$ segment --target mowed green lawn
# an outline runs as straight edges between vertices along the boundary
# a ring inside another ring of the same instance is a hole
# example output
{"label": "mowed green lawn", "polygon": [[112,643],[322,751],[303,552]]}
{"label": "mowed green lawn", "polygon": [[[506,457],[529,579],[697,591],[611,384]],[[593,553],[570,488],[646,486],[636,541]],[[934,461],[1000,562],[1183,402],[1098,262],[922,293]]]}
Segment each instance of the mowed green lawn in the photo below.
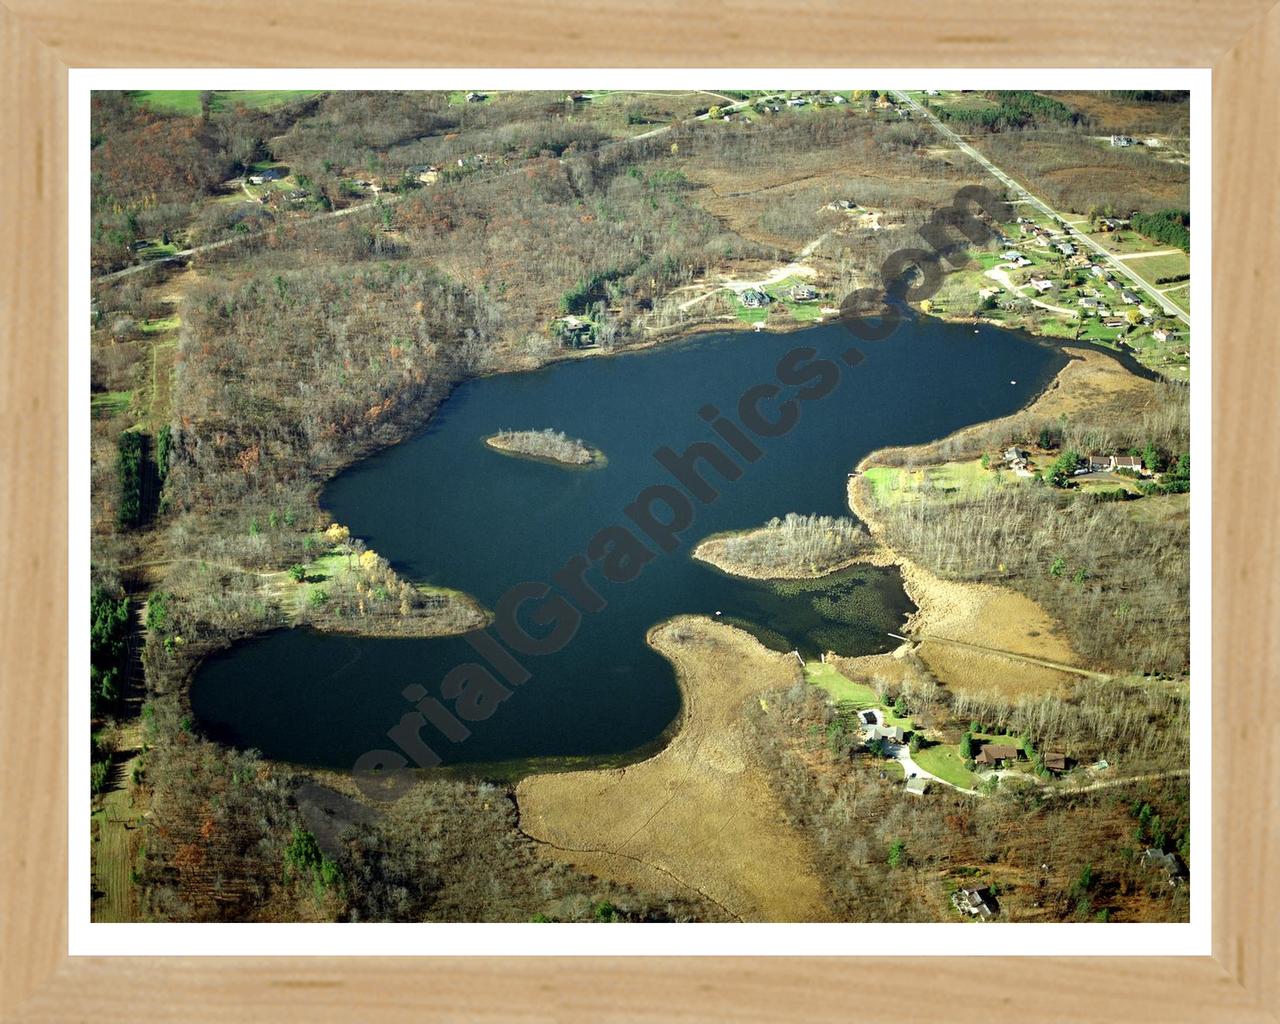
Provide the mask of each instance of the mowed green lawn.
{"label": "mowed green lawn", "polygon": [[863,474],[871,487],[873,498],[878,504],[891,505],[917,499],[924,488],[947,494],[958,500],[978,497],[997,487],[1020,483],[1024,480],[1012,474],[982,468],[979,459],[963,462],[952,462],[920,470],[911,470],[892,467],[869,467]]}
{"label": "mowed green lawn", "polygon": [[[322,90],[248,90],[244,91],[215,91],[211,107],[214,111],[232,109],[238,105],[253,109],[269,109],[320,94]],[[200,100],[201,90],[138,90],[131,94],[135,102],[159,113],[171,113],[197,117],[201,113]]]}
{"label": "mowed green lawn", "polygon": [[1122,261],[1126,266],[1154,286],[1159,278],[1166,278],[1190,273],[1190,256],[1182,251],[1173,254],[1147,257]]}
{"label": "mowed green lawn", "polygon": [[126,414],[129,410],[134,396],[133,390],[98,393],[91,396],[91,415],[98,417],[107,417]]}
{"label": "mowed green lawn", "polygon": [[886,725],[902,727],[906,731],[911,731],[915,728],[912,719],[899,717],[883,704],[875,690],[868,685],[850,680],[829,664],[818,662],[810,662],[803,667],[807,682],[823,690],[837,703],[848,703],[858,710],[874,708],[881,710]]}
{"label": "mowed green lawn", "polygon": [[946,744],[939,744],[923,748],[912,755],[913,760],[924,770],[951,784],[967,789],[973,789],[977,783],[977,777],[966,768],[957,746]]}

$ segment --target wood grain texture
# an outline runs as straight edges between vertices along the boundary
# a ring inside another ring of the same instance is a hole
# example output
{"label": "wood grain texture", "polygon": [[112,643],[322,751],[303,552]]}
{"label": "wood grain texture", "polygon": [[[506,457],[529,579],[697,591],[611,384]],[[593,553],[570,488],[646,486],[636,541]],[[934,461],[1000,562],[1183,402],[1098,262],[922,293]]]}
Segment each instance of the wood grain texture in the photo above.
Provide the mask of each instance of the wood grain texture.
{"label": "wood grain texture", "polygon": [[[975,4],[805,5],[794,20],[756,2],[695,9],[667,2],[630,9],[562,0],[535,8],[393,2],[364,5],[156,0],[147,4],[20,0],[0,9],[0,113],[5,159],[0,205],[5,260],[0,278],[0,565],[7,570],[0,593],[0,1006],[5,1020],[226,1020],[554,1022],[847,1020],[891,999],[899,1022],[953,1020],[965,1006],[1029,1021],[1276,1021],[1280,761],[1276,480],[1280,478],[1276,288],[1277,118],[1273,104],[1280,90],[1280,14],[1266,3],[1165,1],[1141,9],[1097,2],[1064,6]],[[1138,66],[1215,66],[1214,212],[1215,646],[1214,878],[1215,956],[1195,959],[730,960],[726,959],[387,960],[75,959],[66,958],[66,544],[65,68],[72,65],[173,66],[216,66],[745,66]],[[768,16],[767,45],[752,25]]]}
{"label": "wood grain texture", "polygon": [[22,993],[38,988],[66,950],[66,783],[67,377],[66,254],[67,220],[65,67],[60,59],[0,6],[0,133],[5,153],[0,192],[0,234],[5,242],[0,284],[0,566],[6,567],[0,587],[0,876],[0,1008],[7,1011]]}
{"label": "wood grain texture", "polygon": [[[1274,277],[1280,258],[1276,222],[1280,119],[1275,110],[1280,63],[1280,10],[1278,6],[1214,67],[1214,270],[1213,275],[1214,477],[1214,735],[1229,731],[1232,745],[1248,751],[1248,758],[1214,758],[1215,955],[1229,973],[1252,990],[1275,1012],[1280,1004],[1280,972],[1277,968],[1275,929],[1280,915],[1280,695],[1277,691],[1280,597],[1280,518],[1276,513],[1280,468],[1280,358],[1275,340],[1280,309]],[[1243,450],[1252,453],[1245,461],[1231,456]]]}
{"label": "wood grain texture", "polygon": [[467,0],[378,0],[357,4],[334,0],[166,0],[145,4],[121,0],[6,0],[25,25],[71,66],[145,66],[528,67],[954,66],[1206,66],[1237,42],[1272,4],[1272,0],[1218,0],[1207,6],[1192,0],[1169,0],[1121,5],[1105,0],[1082,0],[1067,4],[1036,4],[989,0],[967,3],[907,0],[887,5],[816,0],[786,7],[762,0],[692,4],[677,0],[612,5],[592,0],[559,0],[536,4],[483,5]]}

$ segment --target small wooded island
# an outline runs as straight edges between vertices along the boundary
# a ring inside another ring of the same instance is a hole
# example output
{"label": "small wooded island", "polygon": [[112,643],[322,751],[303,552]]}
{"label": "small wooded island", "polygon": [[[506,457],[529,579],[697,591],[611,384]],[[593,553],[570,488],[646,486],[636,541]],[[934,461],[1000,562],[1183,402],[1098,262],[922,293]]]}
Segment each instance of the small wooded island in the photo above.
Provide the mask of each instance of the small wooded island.
{"label": "small wooded island", "polygon": [[603,452],[588,445],[580,439],[572,438],[561,432],[548,428],[541,430],[502,430],[484,440],[488,446],[504,454],[552,462],[564,466],[579,468],[589,468],[603,466],[607,460]]}
{"label": "small wooded island", "polygon": [[694,550],[693,557],[732,575],[755,579],[799,579],[819,577],[848,567],[857,562],[870,560],[876,545],[862,527],[852,519],[790,513],[784,519],[773,518],[765,526],[742,532],[716,535],[703,540]]}

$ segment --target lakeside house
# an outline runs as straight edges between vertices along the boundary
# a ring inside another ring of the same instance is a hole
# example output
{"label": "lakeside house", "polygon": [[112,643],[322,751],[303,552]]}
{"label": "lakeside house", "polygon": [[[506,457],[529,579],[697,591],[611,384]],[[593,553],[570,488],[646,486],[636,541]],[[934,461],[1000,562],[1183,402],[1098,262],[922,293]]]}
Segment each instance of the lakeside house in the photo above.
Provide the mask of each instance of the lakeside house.
{"label": "lakeside house", "polygon": [[762,290],[748,288],[741,293],[740,298],[744,306],[749,309],[762,308],[770,304],[772,300],[769,295]]}
{"label": "lakeside house", "polygon": [[989,919],[995,916],[999,910],[998,904],[988,887],[973,887],[958,889],[952,896],[952,904],[960,912],[975,918]]}
{"label": "lakeside house", "polygon": [[1016,471],[1021,470],[1027,470],[1029,467],[1029,453],[1014,446],[1007,449],[1003,452],[1003,458],[1006,464],[1012,469]]}
{"label": "lakeside house", "polygon": [[556,323],[555,328],[560,337],[563,346],[578,349],[591,348],[596,346],[593,325],[591,321],[572,315],[560,318]]}
{"label": "lakeside house", "polygon": [[1002,767],[1006,762],[1018,760],[1020,752],[1019,748],[1011,745],[986,743],[982,745],[979,754],[974,758],[975,764],[993,767]]}
{"label": "lakeside house", "polygon": [[818,297],[818,292],[810,285],[802,283],[798,283],[790,289],[790,295],[793,301],[801,302],[806,301],[812,301]]}

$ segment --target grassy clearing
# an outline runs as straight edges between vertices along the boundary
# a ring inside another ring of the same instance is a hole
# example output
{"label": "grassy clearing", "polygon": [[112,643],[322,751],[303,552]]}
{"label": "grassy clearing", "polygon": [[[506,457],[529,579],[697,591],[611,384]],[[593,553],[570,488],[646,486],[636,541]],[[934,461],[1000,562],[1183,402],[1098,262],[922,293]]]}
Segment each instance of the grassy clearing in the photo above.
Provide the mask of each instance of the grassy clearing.
{"label": "grassy clearing", "polygon": [[977,777],[967,769],[957,747],[953,745],[939,744],[923,748],[912,755],[913,760],[924,770],[951,784],[967,789],[973,789],[977,784]]}
{"label": "grassy clearing", "polygon": [[1098,232],[1087,235],[1109,251],[1121,255],[1151,252],[1172,248],[1169,244],[1156,242],[1130,230],[1123,230],[1114,232]]}
{"label": "grassy clearing", "polygon": [[946,495],[953,500],[971,500],[985,494],[998,487],[1021,484],[1024,479],[1011,474],[982,468],[980,459],[961,462],[950,462],[921,469],[908,469],[893,467],[870,467],[862,474],[871,487],[873,497],[878,505],[890,506],[919,499],[926,490],[933,496]]}
{"label": "grassy clearing", "polygon": [[134,395],[133,390],[108,392],[91,395],[91,416],[107,418],[126,414],[130,409]]}
{"label": "grassy clearing", "polygon": [[1126,333],[1124,328],[1107,328],[1099,318],[1087,318],[1083,322],[1078,336],[1080,340],[1099,342],[1114,343]]}
{"label": "grassy clearing", "polygon": [[897,716],[890,708],[883,704],[875,690],[868,685],[851,680],[826,663],[812,662],[804,665],[804,673],[807,682],[823,690],[837,703],[852,705],[856,710],[877,709],[881,711],[887,726],[899,726],[906,731],[913,731],[915,727],[911,718]]}
{"label": "grassy clearing", "polygon": [[159,334],[178,329],[182,320],[177,316],[168,317],[142,321],[139,325],[139,330],[145,335]]}
{"label": "grassy clearing", "polygon": [[[269,109],[321,94],[321,90],[250,90],[246,91],[214,91],[211,107],[214,111],[230,110],[240,105],[252,109]],[[132,93],[133,102],[159,113],[197,116],[201,113],[200,98],[202,90],[140,90]]]}
{"label": "grassy clearing", "polygon": [[1153,286],[1163,287],[1164,284],[1157,285],[1157,279],[1189,274],[1191,269],[1189,254],[1179,253],[1125,261],[1125,265]]}
{"label": "grassy clearing", "polygon": [[176,254],[179,250],[177,243],[171,241],[167,243],[161,242],[150,242],[136,252],[137,257],[144,261],[168,258]]}

